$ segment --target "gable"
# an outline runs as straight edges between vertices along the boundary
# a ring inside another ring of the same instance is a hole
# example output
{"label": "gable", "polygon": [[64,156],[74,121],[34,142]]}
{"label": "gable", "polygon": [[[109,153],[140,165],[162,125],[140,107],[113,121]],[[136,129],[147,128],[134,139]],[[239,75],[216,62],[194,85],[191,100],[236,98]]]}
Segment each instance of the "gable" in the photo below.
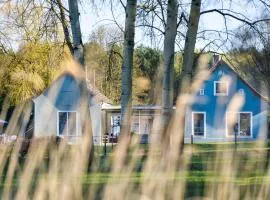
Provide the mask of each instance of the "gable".
{"label": "gable", "polygon": [[80,98],[79,85],[75,77],[70,74],[64,74],[54,81],[43,93],[33,100],[34,102],[39,101],[44,101],[46,98],[48,103],[49,102],[53,105],[58,109],[63,110],[67,109],[70,110],[78,104]]}
{"label": "gable", "polygon": [[[232,114],[236,115],[238,125],[241,123],[240,118],[240,113],[250,116],[249,122],[245,121],[245,123],[250,123],[249,127],[251,131],[250,138],[258,138],[260,133],[265,130],[267,115],[269,104],[267,100],[262,96],[240,76],[234,70],[231,66],[220,60],[214,67],[210,69],[210,74],[200,87],[204,92],[204,94],[199,92],[196,93],[190,106],[187,110],[186,117],[186,125],[185,130],[187,134],[194,134],[194,126],[193,122],[194,118],[194,113],[205,113],[204,118],[204,125],[205,129],[204,138],[210,138],[214,141],[215,140],[230,141],[230,137],[228,134],[228,116]],[[214,83],[223,79],[225,76],[229,82],[228,87],[228,94],[219,96],[214,94]],[[237,94],[236,98],[233,97]],[[245,137],[245,135],[241,135],[241,136]],[[237,134],[240,135],[240,132]]]}
{"label": "gable", "polygon": [[[73,74],[67,72],[58,77],[42,94],[32,100],[35,102],[42,98],[42,99],[46,98],[50,100],[53,104],[60,109],[67,108],[71,108],[79,103],[80,97],[80,93],[79,82]],[[90,105],[98,104],[103,102],[111,104],[111,101],[96,88],[88,82],[84,82],[87,86],[89,101]]]}
{"label": "gable", "polygon": [[[200,94],[200,91],[197,92],[191,106],[192,110],[204,110],[206,109],[214,115],[218,109],[218,112],[226,110],[231,102],[232,99],[236,93],[243,96],[243,100],[244,100],[242,108],[244,110],[252,110],[258,112],[262,109],[263,110],[267,110],[268,101],[262,97],[254,90],[233,70],[225,63],[223,62],[213,68],[207,80],[206,79],[200,87],[200,89],[204,91],[203,94]],[[228,81],[228,94],[223,96],[218,96],[214,94],[215,90],[215,82],[220,81],[224,81]]]}
{"label": "gable", "polygon": [[[238,74],[231,66],[222,60],[210,69],[211,75],[218,73],[218,78],[221,78],[222,75],[228,76],[232,78],[232,80],[238,87],[238,89],[244,89],[245,92],[249,91],[248,90],[258,97],[259,98],[269,103],[269,102],[268,98],[259,93],[258,91],[260,91],[259,88],[256,89],[253,87]],[[233,87],[232,89],[234,89]]]}
{"label": "gable", "polygon": [[[52,90],[57,93],[58,93],[55,100],[55,104],[57,108],[67,108],[71,109],[76,106],[79,102],[80,97],[79,86],[78,82],[76,80],[73,76],[67,75],[68,76],[64,76],[58,81],[57,81],[51,89]],[[47,93],[44,94],[47,96]]]}

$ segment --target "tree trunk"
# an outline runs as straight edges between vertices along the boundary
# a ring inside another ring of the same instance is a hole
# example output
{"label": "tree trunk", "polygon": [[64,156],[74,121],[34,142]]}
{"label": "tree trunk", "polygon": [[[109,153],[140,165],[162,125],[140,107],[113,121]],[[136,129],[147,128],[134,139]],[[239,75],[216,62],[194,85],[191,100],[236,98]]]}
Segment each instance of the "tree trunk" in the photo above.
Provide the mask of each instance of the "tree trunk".
{"label": "tree trunk", "polygon": [[[180,89],[180,95],[190,93],[191,86],[192,82],[192,76],[194,61],[194,51],[195,47],[198,28],[200,15],[201,0],[192,0],[191,5],[190,12],[187,35],[186,37],[184,50],[183,65],[181,76]],[[182,129],[181,133],[182,133],[181,137],[180,154],[184,153],[183,152],[184,146],[184,141],[185,129],[184,125],[186,120],[185,119],[185,114],[180,114],[180,116],[182,123]],[[187,107],[186,103],[180,102],[182,101],[177,101],[177,109],[181,108],[181,113],[186,113]]]}
{"label": "tree trunk", "polygon": [[194,52],[196,41],[197,34],[199,21],[200,15],[201,0],[192,0],[191,5],[187,34],[185,42],[184,52],[183,65],[181,76],[181,93],[184,93],[189,92],[192,76],[194,61]]}
{"label": "tree trunk", "polygon": [[[82,132],[83,136],[82,140],[81,147],[87,153],[89,152],[88,168],[90,168],[93,161],[94,156],[93,139],[92,126],[91,128],[92,122],[90,113],[89,94],[88,87],[85,74],[83,75],[85,76],[79,77],[79,86],[81,99],[80,100],[80,118],[82,126]],[[69,5],[69,9],[71,28],[72,32],[73,44],[73,56],[75,60],[79,63],[83,70],[83,73],[85,73],[84,66],[84,52],[80,25],[79,18],[78,0],[68,0]]]}
{"label": "tree trunk", "polygon": [[135,28],[136,12],[137,0],[127,0],[126,11],[125,27],[124,40],[124,55],[122,67],[122,83],[121,106],[121,135],[126,134],[130,132],[130,126],[132,110],[132,78],[133,58],[134,46]]}
{"label": "tree trunk", "polygon": [[[69,49],[71,54],[73,55],[73,47],[69,31],[68,27],[68,23],[66,19],[64,7],[62,3],[62,0],[57,0],[56,2],[59,9],[60,15],[60,19],[62,26],[64,34],[65,40]],[[53,8],[53,5],[52,6]]]}
{"label": "tree trunk", "polygon": [[178,4],[177,0],[168,0],[167,11],[167,21],[165,29],[164,46],[163,56],[164,58],[164,76],[163,80],[162,97],[162,118],[163,123],[162,127],[162,131],[164,131],[168,124],[170,118],[173,105],[173,76],[174,58],[175,44],[175,40],[177,32],[177,22],[178,8]]}
{"label": "tree trunk", "polygon": [[81,30],[80,26],[79,17],[80,14],[78,8],[78,0],[68,0],[69,5],[69,9],[71,26],[73,41],[73,54],[75,59],[83,66],[84,64],[84,54],[82,38]]}

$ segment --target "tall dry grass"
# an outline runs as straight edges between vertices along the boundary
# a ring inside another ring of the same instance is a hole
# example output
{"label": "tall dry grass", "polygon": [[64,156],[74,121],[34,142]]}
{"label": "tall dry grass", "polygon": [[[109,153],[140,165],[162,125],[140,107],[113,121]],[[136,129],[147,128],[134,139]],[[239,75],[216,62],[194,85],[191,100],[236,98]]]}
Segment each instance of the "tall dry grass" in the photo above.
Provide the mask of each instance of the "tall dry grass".
{"label": "tall dry grass", "polygon": [[[217,144],[193,145],[187,144],[183,146],[184,123],[185,117],[183,110],[187,109],[194,98],[193,93],[197,90],[204,79],[210,74],[206,71],[201,69],[191,86],[191,94],[181,94],[178,98],[175,111],[169,123],[165,133],[158,133],[161,118],[157,117],[154,121],[154,125],[151,136],[154,142],[147,145],[140,145],[138,136],[126,135],[121,137],[117,145],[105,155],[102,147],[93,146],[91,134],[85,132],[78,143],[71,145],[66,140],[56,141],[56,137],[44,138],[34,138],[30,141],[25,141],[19,137],[14,143],[1,143],[0,148],[0,191],[1,199],[66,199],[140,199],[144,200],[155,199],[269,199],[270,173],[269,163],[270,151],[267,142],[239,143],[236,150],[233,144]],[[23,118],[27,121],[29,117],[29,111],[24,107],[20,106],[13,111],[12,122],[7,129],[15,133],[21,133],[26,126],[24,120],[17,120]],[[240,109],[243,97],[235,96],[232,100],[233,109]]]}

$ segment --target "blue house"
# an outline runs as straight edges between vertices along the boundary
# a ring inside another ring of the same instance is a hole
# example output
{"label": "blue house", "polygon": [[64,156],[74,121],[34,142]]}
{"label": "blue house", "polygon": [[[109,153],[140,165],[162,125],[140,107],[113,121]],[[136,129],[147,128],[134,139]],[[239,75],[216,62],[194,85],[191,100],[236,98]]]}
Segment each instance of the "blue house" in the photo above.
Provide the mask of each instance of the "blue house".
{"label": "blue house", "polygon": [[234,141],[236,135],[237,141],[248,141],[267,138],[267,114],[269,103],[268,99],[264,97],[254,88],[238,75],[232,67],[221,59],[210,70],[210,74],[207,79],[203,81],[195,95],[186,114],[185,131],[185,142],[190,142],[192,136],[194,142],[221,142]]}
{"label": "blue house", "polygon": [[34,105],[34,137],[56,136],[65,138],[72,143],[77,141],[82,135],[82,129],[83,121],[81,113],[83,109],[88,109],[82,105],[84,105],[82,97],[80,93],[80,84],[84,83],[83,85],[87,87],[88,95],[87,93],[89,109],[91,120],[94,144],[101,144],[102,121],[101,110],[102,104],[112,102],[88,81],[85,82],[85,78],[80,78],[78,75],[71,71],[67,71],[60,76],[40,95],[33,99]]}
{"label": "blue house", "polygon": [[[267,122],[269,102],[267,98],[262,95],[258,91],[258,87],[254,87],[241,78],[230,65],[220,59],[210,70],[210,75],[204,80],[198,80],[202,83],[194,94],[191,102],[185,116],[185,142],[189,143],[192,137],[194,142],[225,142],[234,141],[235,137],[240,141],[263,140],[267,138]],[[81,116],[82,102],[79,86],[81,80],[77,78],[77,75],[70,72],[66,72],[53,82],[50,87],[37,97],[33,99],[35,107],[34,116],[34,137],[55,136],[66,138],[70,141],[74,141],[82,135],[82,121]],[[102,145],[102,137],[106,132],[111,135],[118,136],[120,131],[119,123],[121,106],[112,105],[110,100],[86,80],[86,85],[88,89],[89,110],[91,115],[94,144],[98,145]],[[134,106],[131,125],[131,131],[136,134],[143,136],[151,134],[152,127],[155,116],[159,115],[161,106],[145,105],[143,106]]]}

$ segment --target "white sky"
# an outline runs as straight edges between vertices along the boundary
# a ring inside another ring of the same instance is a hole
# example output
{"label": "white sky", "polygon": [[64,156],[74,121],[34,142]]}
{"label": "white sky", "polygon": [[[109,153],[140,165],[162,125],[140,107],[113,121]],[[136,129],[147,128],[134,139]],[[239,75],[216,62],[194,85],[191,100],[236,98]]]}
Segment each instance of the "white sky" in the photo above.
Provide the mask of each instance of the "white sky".
{"label": "white sky", "polygon": [[[113,16],[109,5],[102,4],[94,8],[87,3],[88,2],[83,2],[80,7],[81,17],[81,25],[83,36],[83,41],[87,42],[90,33],[100,25],[108,25],[112,24]],[[237,0],[231,1],[227,0],[222,6],[222,1],[214,0],[204,0],[201,11],[215,8],[222,9],[220,8],[231,10],[236,12],[241,13],[247,17],[251,20],[259,18],[263,14],[257,11],[261,9],[261,4],[259,4],[259,0],[254,0],[255,4],[251,3],[247,4],[247,0]],[[212,13],[210,14],[206,14],[201,16],[200,20],[199,31],[209,29],[222,31],[226,31],[224,22],[224,18],[220,15],[216,13]],[[124,11],[120,5],[114,9],[115,17],[121,26],[124,26]],[[149,43],[149,38],[145,39],[143,36],[143,32],[141,29],[137,28],[135,36],[136,36],[135,40],[137,45],[142,43],[146,45]],[[227,28],[230,30],[234,30],[238,28],[241,24],[240,22],[231,18],[227,17]],[[211,39],[215,38],[219,39],[219,36],[213,32],[207,32],[206,38]],[[198,39],[196,46],[200,48],[204,47],[207,42],[202,40]]]}
{"label": "white sky", "polygon": [[[81,0],[80,9],[81,16],[80,19],[83,38],[83,42],[87,42],[90,34],[93,31],[100,25],[112,25],[113,18],[110,6],[111,5],[107,3],[103,3],[102,4],[103,0]],[[263,14],[259,0],[252,0],[256,3],[251,3],[247,4],[246,2],[251,0],[203,0],[201,11],[212,9],[214,8],[219,9],[226,9],[237,12],[237,13],[241,13],[247,17],[251,20],[258,19]],[[224,19],[221,15],[214,13],[209,14],[201,15],[199,27],[199,32],[203,30],[209,29],[219,31],[226,31],[224,23]],[[201,35],[197,35],[200,37],[197,41],[196,48],[202,48],[211,40],[217,40],[221,37],[214,32],[208,32],[204,35],[204,39],[200,39]],[[118,23],[123,27],[125,18],[124,10],[121,6],[118,0],[114,0],[114,2],[118,2],[118,5],[113,5],[114,15]],[[151,45],[150,41],[148,37],[144,37],[144,30],[141,28],[136,28],[135,41],[137,46],[138,45],[142,44],[150,46]],[[228,17],[227,20],[227,26],[229,30],[235,30],[242,24],[237,21],[233,19]],[[157,48],[162,49],[162,38],[159,39]],[[190,2],[190,0],[182,0],[183,4],[187,7],[190,5],[184,2]],[[184,42],[182,38],[179,44],[182,48]],[[91,1],[94,1],[96,6],[89,5]],[[178,50],[180,46],[176,45],[176,49]],[[207,50],[212,50],[213,47]],[[183,32],[186,30],[179,30]],[[109,3],[109,0],[105,1]],[[226,2],[223,5],[222,2]],[[64,1],[66,4],[67,0]]]}

